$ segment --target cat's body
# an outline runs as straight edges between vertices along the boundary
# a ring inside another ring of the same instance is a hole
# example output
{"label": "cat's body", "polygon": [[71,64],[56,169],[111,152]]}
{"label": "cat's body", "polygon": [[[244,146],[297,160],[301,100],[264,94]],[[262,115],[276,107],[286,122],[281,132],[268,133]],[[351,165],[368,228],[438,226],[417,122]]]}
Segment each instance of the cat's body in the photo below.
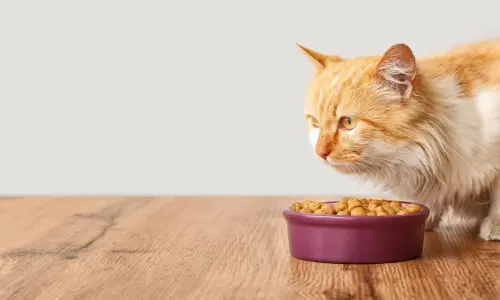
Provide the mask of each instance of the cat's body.
{"label": "cat's body", "polygon": [[432,212],[428,220],[428,230],[437,226],[443,212],[451,206],[456,213],[479,215],[483,212],[487,214],[481,225],[480,236],[484,239],[500,240],[500,39],[465,45],[432,57],[416,59],[411,50],[404,44],[394,45],[381,56],[345,59],[335,56],[328,56],[300,47],[315,65],[315,73],[305,104],[306,119],[311,142],[318,156],[327,164],[344,173],[355,174],[364,179],[379,183],[401,198],[422,202],[430,207]]}

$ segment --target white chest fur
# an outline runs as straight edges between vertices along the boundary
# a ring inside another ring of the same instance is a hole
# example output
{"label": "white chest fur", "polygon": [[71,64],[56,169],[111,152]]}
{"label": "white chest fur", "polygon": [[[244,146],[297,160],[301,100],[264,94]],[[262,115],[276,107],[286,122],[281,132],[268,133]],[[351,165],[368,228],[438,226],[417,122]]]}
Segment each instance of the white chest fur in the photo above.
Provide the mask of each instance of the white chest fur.
{"label": "white chest fur", "polygon": [[[459,87],[451,77],[436,83],[436,87],[440,94],[438,116],[443,123],[445,129],[442,136],[437,138],[445,141],[445,153],[441,155],[442,160],[438,168],[434,169],[435,175],[429,178],[429,182],[415,185],[415,181],[423,180],[403,180],[389,175],[387,184],[394,187],[393,193],[437,206],[462,206],[467,205],[466,201],[484,201],[480,198],[488,192],[489,187],[499,172],[500,168],[500,90],[482,88],[475,92],[473,99],[466,99],[460,96]],[[431,165],[433,158],[431,154],[427,162]],[[413,174],[418,177],[422,174]]]}

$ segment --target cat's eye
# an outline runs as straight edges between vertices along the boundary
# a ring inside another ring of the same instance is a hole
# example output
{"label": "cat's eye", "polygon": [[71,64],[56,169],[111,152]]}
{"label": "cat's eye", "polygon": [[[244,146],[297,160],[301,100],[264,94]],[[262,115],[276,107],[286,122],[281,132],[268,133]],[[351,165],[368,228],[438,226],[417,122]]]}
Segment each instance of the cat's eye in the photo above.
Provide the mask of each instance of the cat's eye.
{"label": "cat's eye", "polygon": [[358,123],[358,119],[354,117],[349,116],[345,116],[340,119],[340,123],[341,127],[345,129],[350,130],[354,129],[357,125]]}
{"label": "cat's eye", "polygon": [[319,128],[319,123],[317,119],[311,116],[310,117],[311,126],[315,128]]}

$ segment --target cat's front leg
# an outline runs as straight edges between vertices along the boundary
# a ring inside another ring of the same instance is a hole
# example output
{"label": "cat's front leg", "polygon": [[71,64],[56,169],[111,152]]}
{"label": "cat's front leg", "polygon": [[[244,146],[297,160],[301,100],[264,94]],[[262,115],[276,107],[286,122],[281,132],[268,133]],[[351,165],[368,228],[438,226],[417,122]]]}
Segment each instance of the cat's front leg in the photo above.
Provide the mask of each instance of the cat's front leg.
{"label": "cat's front leg", "polygon": [[425,228],[426,231],[432,231],[438,228],[440,222],[442,217],[443,211],[443,209],[439,206],[429,206],[430,211],[429,214],[428,218],[426,219]]}
{"label": "cat's front leg", "polygon": [[487,217],[482,221],[479,234],[479,237],[485,240],[500,240],[500,176],[497,176],[490,189],[490,206]]}

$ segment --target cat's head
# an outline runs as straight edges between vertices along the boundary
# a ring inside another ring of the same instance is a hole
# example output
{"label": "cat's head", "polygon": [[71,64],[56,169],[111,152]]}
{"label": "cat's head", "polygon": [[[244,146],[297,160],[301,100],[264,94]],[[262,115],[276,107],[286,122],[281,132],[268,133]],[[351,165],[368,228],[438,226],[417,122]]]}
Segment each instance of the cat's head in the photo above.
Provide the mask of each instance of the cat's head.
{"label": "cat's head", "polygon": [[314,66],[313,78],[308,89],[305,102],[305,117],[310,141],[315,150],[315,154],[324,162],[342,173],[361,173],[378,172],[395,164],[417,164],[422,162],[422,147],[419,143],[419,125],[428,117],[432,109],[423,94],[423,90],[415,57],[410,48],[402,43],[391,46],[382,56],[362,57],[346,59],[333,55],[326,55],[298,45]]}

